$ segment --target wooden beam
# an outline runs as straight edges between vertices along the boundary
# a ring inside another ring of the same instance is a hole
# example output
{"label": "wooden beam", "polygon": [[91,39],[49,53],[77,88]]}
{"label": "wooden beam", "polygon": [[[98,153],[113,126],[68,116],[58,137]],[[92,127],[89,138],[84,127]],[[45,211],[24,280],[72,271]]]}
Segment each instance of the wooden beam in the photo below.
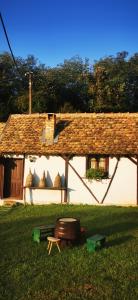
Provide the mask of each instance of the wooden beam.
{"label": "wooden beam", "polygon": [[75,169],[70,163],[69,161],[68,164],[71,168],[72,168],[75,173],[79,178],[83,184],[87,189],[96,201],[98,204],[99,202],[98,200],[91,190],[84,181],[79,174]]}
{"label": "wooden beam", "polygon": [[116,162],[115,168],[110,181],[107,189],[103,198],[101,202],[102,205],[107,195],[111,185],[116,173],[118,167],[119,159],[117,159],[117,164]]}
{"label": "wooden beam", "polygon": [[65,162],[65,186],[66,188],[64,194],[64,203],[67,203],[68,199],[67,200],[68,196],[67,198],[68,194],[68,167],[69,157],[66,157],[64,158]]}
{"label": "wooden beam", "polygon": [[136,160],[131,157],[127,157],[130,161],[137,165],[137,160]]}
{"label": "wooden beam", "polygon": [[137,155],[136,159],[135,159],[131,157],[126,157],[137,166],[136,169],[137,167],[137,173],[136,178],[137,176],[136,182],[137,180],[136,188],[137,198],[136,202],[138,206],[138,156]]}

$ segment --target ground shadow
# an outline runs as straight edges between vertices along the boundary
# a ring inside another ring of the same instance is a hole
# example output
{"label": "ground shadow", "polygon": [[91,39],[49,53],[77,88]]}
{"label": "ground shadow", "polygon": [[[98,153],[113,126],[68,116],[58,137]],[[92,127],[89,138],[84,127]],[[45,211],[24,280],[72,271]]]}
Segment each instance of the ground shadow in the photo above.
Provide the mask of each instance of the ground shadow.
{"label": "ground shadow", "polygon": [[127,235],[129,236],[122,236],[118,238],[116,238],[112,240],[109,241],[109,240],[106,241],[105,246],[106,248],[115,247],[113,246],[118,246],[127,242],[134,239],[135,238],[131,235]]}
{"label": "ground shadow", "polygon": [[[8,212],[11,215],[20,213],[20,209],[23,209],[23,216],[19,219],[10,218],[9,220],[1,219],[0,225],[1,233],[4,229],[5,235],[8,229],[8,235],[19,231],[23,232],[28,240],[31,235],[33,228],[42,225],[55,224],[57,218],[66,217],[70,217],[79,218],[81,226],[85,227],[85,239],[96,234],[106,235],[106,247],[108,248],[127,243],[127,242],[135,239],[135,236],[131,235],[130,231],[137,229],[137,212],[133,211],[128,212],[128,211],[120,213],[120,211],[111,214],[110,211],[104,215],[100,208],[98,209],[94,207],[92,211],[86,207],[87,211],[82,207],[78,209],[77,206],[66,206],[60,205],[60,211],[59,206],[57,211],[57,205],[52,204],[48,210],[44,205],[43,213],[39,216],[39,208],[34,206],[34,212],[30,209],[30,205],[23,208],[19,207],[18,206]],[[33,215],[30,214],[33,213]]]}

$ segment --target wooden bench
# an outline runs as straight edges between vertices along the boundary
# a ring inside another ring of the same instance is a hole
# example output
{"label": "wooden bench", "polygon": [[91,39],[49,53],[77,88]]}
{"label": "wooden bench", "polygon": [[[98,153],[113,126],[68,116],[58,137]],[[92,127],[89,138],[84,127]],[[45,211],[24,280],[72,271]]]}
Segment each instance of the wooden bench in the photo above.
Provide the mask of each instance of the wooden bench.
{"label": "wooden bench", "polygon": [[88,238],[87,238],[86,242],[87,240],[87,248],[88,252],[95,252],[96,250],[101,248],[104,247],[106,238],[106,236],[97,234],[93,236]]}
{"label": "wooden bench", "polygon": [[33,241],[38,242],[36,243],[40,243],[40,241],[45,240],[46,240],[46,238],[50,235],[54,235],[54,233],[55,225],[51,224],[49,225],[42,225],[38,227],[36,227],[34,228],[32,233]]}

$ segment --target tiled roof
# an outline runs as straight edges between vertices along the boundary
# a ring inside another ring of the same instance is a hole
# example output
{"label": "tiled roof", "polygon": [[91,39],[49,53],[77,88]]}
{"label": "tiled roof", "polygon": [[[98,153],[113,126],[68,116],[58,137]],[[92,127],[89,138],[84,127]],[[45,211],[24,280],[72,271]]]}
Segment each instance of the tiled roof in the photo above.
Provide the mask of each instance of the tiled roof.
{"label": "tiled roof", "polygon": [[5,124],[4,122],[0,122],[0,136],[4,128]]}
{"label": "tiled roof", "polygon": [[45,125],[46,114],[18,115],[13,115],[9,118],[1,136],[0,143],[0,153],[33,154],[51,154],[55,155],[62,154],[70,154],[83,155],[87,154],[116,155],[138,155],[138,113],[120,113],[98,114],[76,113],[74,114],[56,114],[56,137],[53,145],[46,145],[43,139],[43,132]]}

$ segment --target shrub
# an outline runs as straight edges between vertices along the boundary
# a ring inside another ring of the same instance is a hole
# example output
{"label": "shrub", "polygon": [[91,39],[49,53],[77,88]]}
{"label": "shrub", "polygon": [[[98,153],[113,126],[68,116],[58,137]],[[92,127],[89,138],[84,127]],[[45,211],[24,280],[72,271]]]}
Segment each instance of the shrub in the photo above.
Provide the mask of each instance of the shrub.
{"label": "shrub", "polygon": [[108,172],[105,172],[104,169],[100,168],[101,169],[95,169],[91,168],[87,170],[86,173],[86,177],[89,179],[93,179],[97,180],[106,179],[108,176]]}

